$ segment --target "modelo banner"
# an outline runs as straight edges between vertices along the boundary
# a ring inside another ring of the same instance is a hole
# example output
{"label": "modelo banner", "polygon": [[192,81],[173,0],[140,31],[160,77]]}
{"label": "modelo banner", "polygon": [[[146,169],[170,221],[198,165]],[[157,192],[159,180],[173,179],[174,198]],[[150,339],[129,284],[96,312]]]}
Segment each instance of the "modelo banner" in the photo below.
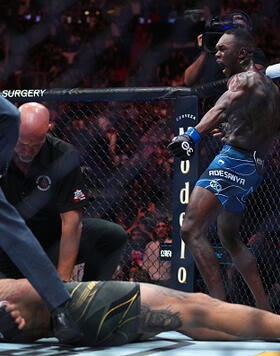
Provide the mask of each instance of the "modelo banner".
{"label": "modelo banner", "polygon": [[[198,166],[199,150],[197,149],[191,159],[183,161],[175,157],[174,167],[173,188],[173,208],[172,206],[173,216],[172,255],[172,288],[192,292],[194,283],[194,262],[190,252],[180,237],[180,228],[182,224],[186,208],[189,202],[191,192],[198,178]],[[182,134],[190,127],[195,126],[198,122],[198,98],[195,96],[179,96],[176,102],[174,124],[174,135],[176,136]]]}

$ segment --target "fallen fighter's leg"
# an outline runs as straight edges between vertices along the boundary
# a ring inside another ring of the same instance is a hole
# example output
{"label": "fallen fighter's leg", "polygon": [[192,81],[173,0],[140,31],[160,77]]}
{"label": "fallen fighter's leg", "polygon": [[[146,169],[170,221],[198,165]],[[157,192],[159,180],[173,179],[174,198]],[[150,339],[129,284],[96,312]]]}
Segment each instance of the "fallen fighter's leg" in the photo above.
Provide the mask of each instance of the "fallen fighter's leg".
{"label": "fallen fighter's leg", "polygon": [[[72,295],[71,302],[66,306],[85,334],[79,345],[84,346],[111,346],[145,339],[164,331],[178,331],[198,340],[243,340],[247,339],[280,340],[280,316],[266,311],[242,305],[226,303],[201,293],[186,293],[150,284],[112,281],[104,282],[77,282],[65,284]],[[15,304],[27,325],[23,328],[24,342],[44,337],[53,337],[50,315],[43,301],[27,280],[10,280],[0,280],[0,298]]]}

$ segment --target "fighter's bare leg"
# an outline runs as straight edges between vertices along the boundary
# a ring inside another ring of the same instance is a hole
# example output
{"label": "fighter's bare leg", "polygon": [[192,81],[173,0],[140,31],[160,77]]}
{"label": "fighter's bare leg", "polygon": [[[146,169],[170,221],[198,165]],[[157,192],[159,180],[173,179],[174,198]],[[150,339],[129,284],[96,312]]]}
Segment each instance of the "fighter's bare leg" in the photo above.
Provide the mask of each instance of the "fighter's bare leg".
{"label": "fighter's bare leg", "polygon": [[183,240],[189,248],[199,270],[201,275],[207,286],[211,296],[224,300],[226,299],[220,269],[216,255],[208,240],[208,229],[211,222],[215,219],[222,208],[220,201],[215,196],[215,195],[202,187],[196,186],[193,190],[185,215],[181,230],[181,236]]}
{"label": "fighter's bare leg", "polygon": [[280,337],[280,316],[266,311],[238,304],[233,304],[222,301],[201,293],[187,293],[166,288],[159,286],[141,283],[141,316],[140,331],[143,339],[164,331],[176,330],[184,333],[195,339],[206,340],[232,340],[249,339],[278,340]]}
{"label": "fighter's bare leg", "polygon": [[241,240],[239,234],[239,230],[241,218],[241,213],[234,213],[227,211],[222,211],[217,220],[218,234],[222,244],[230,254],[235,265],[250,289],[255,299],[257,307],[263,309],[271,311],[267,296],[266,296],[260,276],[258,271],[255,257]]}

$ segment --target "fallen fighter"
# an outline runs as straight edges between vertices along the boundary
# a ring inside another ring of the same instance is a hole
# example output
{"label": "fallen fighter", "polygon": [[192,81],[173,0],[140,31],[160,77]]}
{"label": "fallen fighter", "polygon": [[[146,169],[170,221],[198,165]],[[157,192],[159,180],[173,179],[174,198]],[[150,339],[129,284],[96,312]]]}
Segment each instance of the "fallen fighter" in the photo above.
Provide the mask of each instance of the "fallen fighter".
{"label": "fallen fighter", "polygon": [[[255,308],[237,304],[230,304],[201,293],[187,293],[151,284],[115,281],[107,281],[103,282],[70,282],[64,283],[72,296],[66,308],[83,333],[83,337],[74,346],[114,346],[146,339],[164,331],[178,331],[196,340],[244,340],[248,339],[279,340],[280,336],[280,315]],[[7,301],[6,312],[2,306],[0,316],[0,330],[5,340],[10,341],[30,342],[42,338],[53,337],[50,313],[39,295],[26,279],[13,280],[4,278],[0,283],[0,299]]]}

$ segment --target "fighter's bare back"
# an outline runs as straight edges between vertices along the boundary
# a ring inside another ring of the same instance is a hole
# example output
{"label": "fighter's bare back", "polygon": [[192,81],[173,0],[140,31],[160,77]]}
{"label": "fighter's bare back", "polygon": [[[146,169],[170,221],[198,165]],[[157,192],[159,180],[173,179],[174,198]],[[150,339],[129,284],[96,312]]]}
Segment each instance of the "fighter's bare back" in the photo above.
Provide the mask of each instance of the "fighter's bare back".
{"label": "fighter's bare back", "polygon": [[225,127],[225,142],[233,146],[248,150],[256,150],[261,154],[265,154],[270,145],[272,140],[276,133],[279,127],[279,91],[276,85],[268,78],[263,74],[251,67],[248,71],[236,74],[231,77],[228,82],[228,90],[235,95],[235,100],[233,100],[227,114],[227,123]]}

